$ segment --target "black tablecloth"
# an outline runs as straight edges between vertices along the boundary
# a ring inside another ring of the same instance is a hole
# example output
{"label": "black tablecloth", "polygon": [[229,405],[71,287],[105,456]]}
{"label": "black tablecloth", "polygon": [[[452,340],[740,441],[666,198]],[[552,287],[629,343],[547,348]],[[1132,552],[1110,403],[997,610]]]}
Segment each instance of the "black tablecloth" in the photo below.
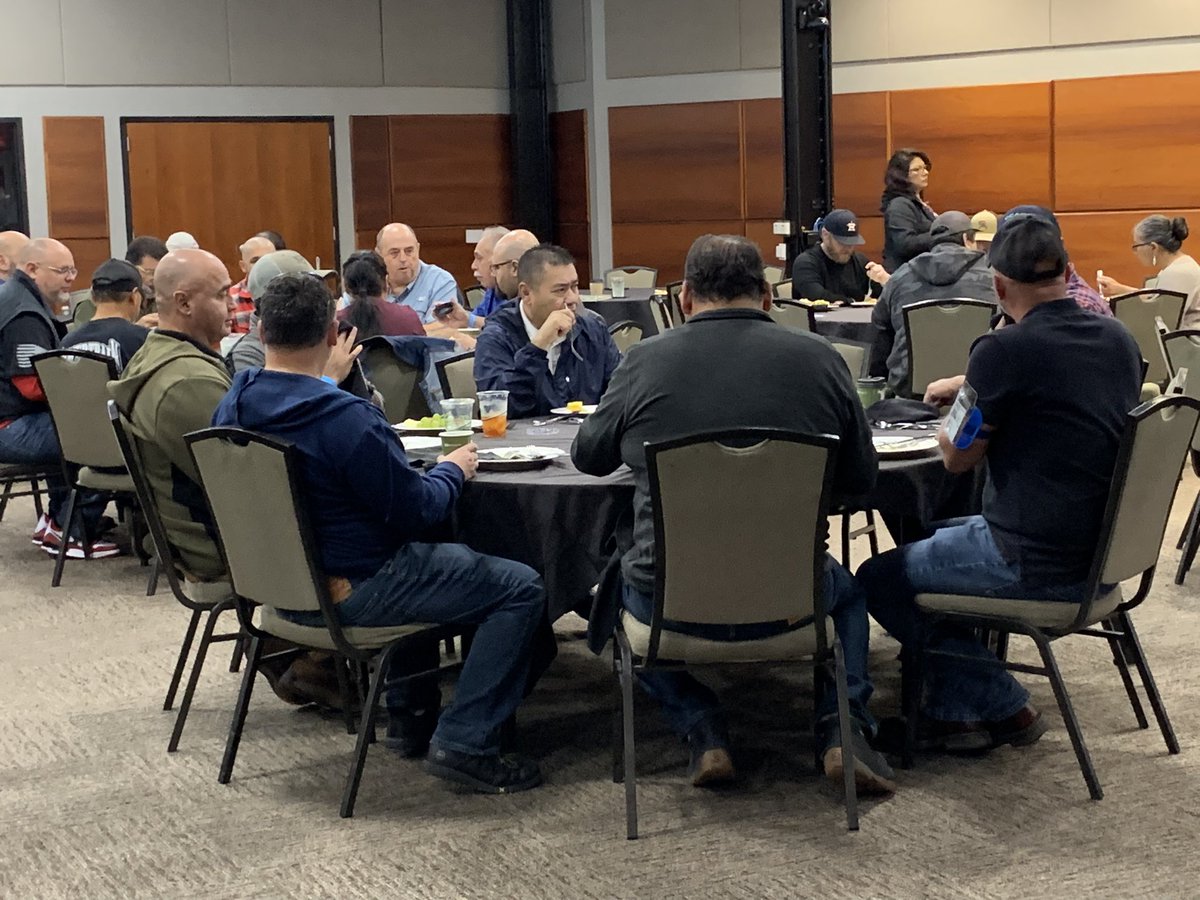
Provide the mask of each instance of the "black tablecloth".
{"label": "black tablecloth", "polygon": [[[476,550],[526,563],[544,575],[551,621],[585,602],[612,550],[610,539],[619,523],[628,528],[634,488],[631,471],[623,466],[611,475],[600,479],[580,473],[565,455],[544,469],[515,473],[480,472],[475,480],[468,482],[459,501],[454,522],[455,538]],[[977,512],[981,475],[949,475],[936,452],[918,459],[881,461],[877,489],[861,504],[880,511],[898,541],[920,538],[931,521]],[[569,450],[579,425],[559,420],[542,428],[556,430],[555,434],[528,433],[539,430],[528,421],[512,422],[506,439],[478,438],[479,447],[539,445]]]}
{"label": "black tablecloth", "polygon": [[873,343],[876,331],[870,324],[874,306],[846,307],[815,313],[817,332],[831,340],[842,339],[868,344]]}
{"label": "black tablecloth", "polygon": [[643,338],[658,334],[659,330],[651,305],[652,289],[642,289],[626,288],[626,298],[614,299],[607,293],[602,296],[582,294],[581,300],[586,308],[600,314],[610,326],[620,321],[634,321],[643,327]]}

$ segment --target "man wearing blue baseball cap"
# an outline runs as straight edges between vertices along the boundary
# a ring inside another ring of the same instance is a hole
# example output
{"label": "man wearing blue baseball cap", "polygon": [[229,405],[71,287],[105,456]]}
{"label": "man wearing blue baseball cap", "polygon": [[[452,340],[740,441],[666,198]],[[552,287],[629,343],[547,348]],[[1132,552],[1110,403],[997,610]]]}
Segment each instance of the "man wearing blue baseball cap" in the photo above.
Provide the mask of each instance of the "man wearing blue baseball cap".
{"label": "man wearing blue baseball cap", "polygon": [[797,299],[824,300],[834,303],[847,303],[863,301],[872,292],[874,283],[883,284],[889,278],[883,267],[868,260],[857,248],[866,242],[859,232],[857,217],[852,211],[845,209],[834,209],[818,222],[819,243],[798,255],[793,263],[792,280],[792,296]]}
{"label": "man wearing blue baseball cap", "polygon": [[[972,345],[966,375],[941,383],[926,399],[944,406],[961,391],[983,422],[977,433],[956,441],[944,429],[938,433],[945,465],[950,472],[967,472],[987,457],[988,471],[982,514],[952,521],[929,538],[869,559],[857,572],[874,618],[904,645],[924,639],[929,648],[994,663],[991,652],[971,634],[931,626],[915,604],[917,593],[950,593],[1065,602],[1082,601],[1104,514],[1126,414],[1139,400],[1142,355],[1124,325],[1081,309],[1068,294],[1069,263],[1059,228],[1047,209],[1022,207],[1010,211],[1001,222],[990,253],[999,303],[1013,324],[982,336]],[[1021,746],[1035,742],[1047,728],[1025,690],[1006,670],[983,663],[927,656],[922,728],[926,748],[976,753],[1006,744]]]}

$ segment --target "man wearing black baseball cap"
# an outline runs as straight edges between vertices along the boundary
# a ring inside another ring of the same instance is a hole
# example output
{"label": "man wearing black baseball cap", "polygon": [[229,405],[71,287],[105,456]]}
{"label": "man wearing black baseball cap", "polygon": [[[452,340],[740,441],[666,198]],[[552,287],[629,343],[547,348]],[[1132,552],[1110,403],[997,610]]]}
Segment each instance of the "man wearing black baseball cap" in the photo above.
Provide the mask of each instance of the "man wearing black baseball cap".
{"label": "man wearing black baseball cap", "polygon": [[62,340],[61,346],[99,353],[113,358],[119,373],[128,361],[143,345],[149,333],[147,328],[135,323],[138,319],[144,299],[140,272],[133,264],[114,258],[104,262],[93,273],[91,284],[95,312],[89,321]]}
{"label": "man wearing black baseball cap", "polygon": [[883,283],[888,277],[882,267],[869,261],[857,248],[866,242],[859,233],[857,217],[851,210],[835,208],[816,224],[820,242],[797,256],[793,264],[792,279],[792,297],[797,299],[824,300],[834,303],[848,303],[862,301],[871,293],[873,282]]}
{"label": "man wearing black baseball cap", "polygon": [[[990,255],[999,302],[1014,324],[981,336],[971,349],[966,375],[926,397],[942,405],[951,401],[965,380],[983,423],[977,435],[955,443],[944,431],[938,433],[945,464],[951,472],[967,472],[986,457],[989,468],[981,513],[937,530],[932,537],[872,558],[858,572],[873,617],[904,645],[925,637],[930,648],[986,660],[992,653],[968,634],[931,628],[914,603],[917,593],[955,593],[1065,602],[1082,601],[1101,526],[1126,415],[1139,401],[1142,355],[1124,325],[1081,309],[1068,294],[1069,264],[1059,228],[1048,210],[1021,206],[1002,219]],[[943,657],[928,657],[923,726],[929,746],[956,752],[980,752],[1005,744],[1020,746],[1035,742],[1047,728],[1025,690],[1005,669]]]}

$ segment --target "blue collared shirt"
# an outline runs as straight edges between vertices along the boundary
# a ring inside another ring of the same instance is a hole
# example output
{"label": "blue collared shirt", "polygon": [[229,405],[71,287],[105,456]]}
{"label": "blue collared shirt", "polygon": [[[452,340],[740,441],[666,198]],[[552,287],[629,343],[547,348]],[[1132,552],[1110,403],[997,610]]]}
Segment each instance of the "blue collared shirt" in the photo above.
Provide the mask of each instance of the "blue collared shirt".
{"label": "blue collared shirt", "polygon": [[[436,319],[433,309],[437,303],[457,300],[458,292],[455,280],[449,272],[435,265],[422,261],[415,279],[401,293],[388,295],[389,302],[400,303],[414,309],[424,325]],[[339,310],[350,305],[349,295],[344,293],[338,305]]]}
{"label": "blue collared shirt", "polygon": [[486,290],[484,297],[472,312],[474,315],[486,317],[491,315],[509,300],[494,286]]}

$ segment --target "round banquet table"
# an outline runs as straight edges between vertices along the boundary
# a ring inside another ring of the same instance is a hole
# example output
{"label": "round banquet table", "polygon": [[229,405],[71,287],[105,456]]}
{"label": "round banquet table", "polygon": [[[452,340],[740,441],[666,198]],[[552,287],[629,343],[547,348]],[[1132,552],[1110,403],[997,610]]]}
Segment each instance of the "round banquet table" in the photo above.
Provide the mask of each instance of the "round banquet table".
{"label": "round banquet table", "polygon": [[604,295],[581,294],[580,299],[586,308],[601,315],[610,326],[623,321],[633,321],[641,326],[643,338],[658,334],[659,328],[651,306],[651,298],[654,293],[654,289],[638,288],[626,288],[626,297],[619,299],[614,298],[606,291]]}
{"label": "round banquet table", "polygon": [[[547,588],[550,621],[585,603],[611,553],[618,528],[627,536],[630,525],[634,485],[631,471],[625,466],[602,478],[579,473],[570,460],[569,449],[580,426],[568,420],[552,421],[541,430],[555,430],[554,434],[530,434],[531,421],[511,421],[508,433],[502,440],[477,436],[479,448],[533,445],[563,449],[567,453],[542,469],[519,472],[480,471],[475,479],[466,483],[454,515],[453,538],[479,551],[523,562],[541,573]],[[879,510],[899,543],[924,537],[931,522],[978,511],[982,472],[958,476],[947,473],[937,451],[916,459],[881,460],[876,490],[852,506]],[[893,429],[883,433],[895,435],[907,433]]]}
{"label": "round banquet table", "polygon": [[870,323],[874,305],[868,306],[850,306],[814,313],[818,333],[831,340],[842,339],[870,345],[874,340],[876,331]]}

